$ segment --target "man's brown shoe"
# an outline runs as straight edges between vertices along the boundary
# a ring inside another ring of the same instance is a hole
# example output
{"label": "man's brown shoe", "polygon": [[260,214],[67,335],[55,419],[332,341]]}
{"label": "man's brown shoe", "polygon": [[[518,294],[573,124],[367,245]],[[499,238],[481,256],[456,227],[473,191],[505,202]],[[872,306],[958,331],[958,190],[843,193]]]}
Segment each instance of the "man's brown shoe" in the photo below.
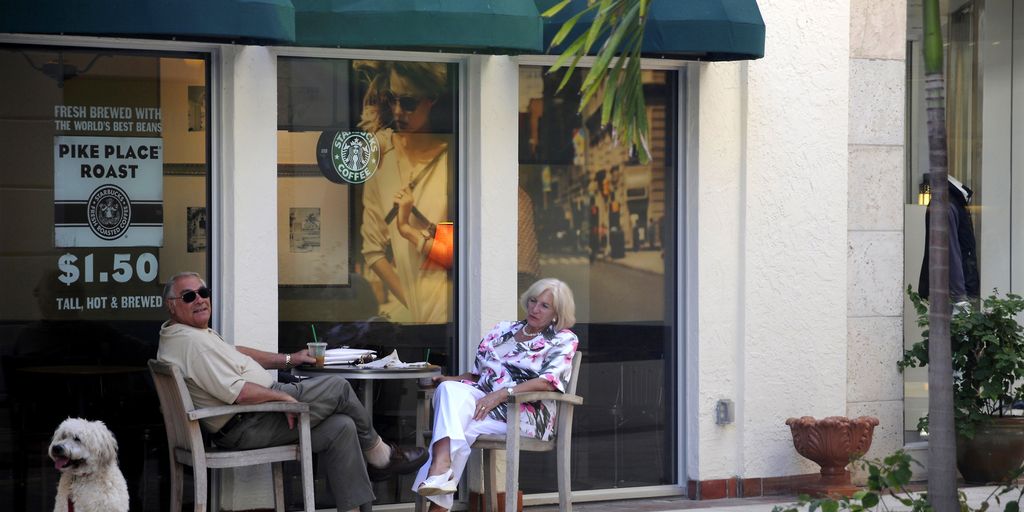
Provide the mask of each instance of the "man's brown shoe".
{"label": "man's brown shoe", "polygon": [[399,448],[396,444],[388,442],[391,449],[391,455],[387,466],[380,468],[372,466],[368,466],[368,474],[371,481],[380,481],[387,480],[396,475],[410,473],[416,470],[424,464],[428,457],[428,453],[425,448],[419,447]]}

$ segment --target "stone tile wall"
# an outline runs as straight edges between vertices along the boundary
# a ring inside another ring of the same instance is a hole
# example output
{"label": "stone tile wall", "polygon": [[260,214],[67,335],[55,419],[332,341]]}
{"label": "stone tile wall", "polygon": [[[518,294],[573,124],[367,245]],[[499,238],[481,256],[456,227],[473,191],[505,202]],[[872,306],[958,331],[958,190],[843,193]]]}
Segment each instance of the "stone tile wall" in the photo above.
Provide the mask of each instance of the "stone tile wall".
{"label": "stone tile wall", "polygon": [[902,352],[903,208],[905,184],[904,171],[904,109],[906,26],[907,4],[905,0],[851,0],[848,212],[847,411],[848,416],[870,415],[880,419],[868,457],[881,457],[903,447],[903,382],[895,364]]}

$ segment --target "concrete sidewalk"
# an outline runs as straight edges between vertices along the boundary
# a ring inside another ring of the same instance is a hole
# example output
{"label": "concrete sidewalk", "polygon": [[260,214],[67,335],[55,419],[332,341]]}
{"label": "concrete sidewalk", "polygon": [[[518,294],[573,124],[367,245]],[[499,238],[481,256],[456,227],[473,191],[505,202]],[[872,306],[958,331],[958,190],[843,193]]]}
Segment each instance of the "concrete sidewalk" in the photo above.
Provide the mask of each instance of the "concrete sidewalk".
{"label": "concrete sidewalk", "polygon": [[[658,498],[591,503],[579,503],[573,505],[573,510],[580,512],[613,512],[624,511],[647,512],[671,512],[691,510],[698,510],[732,512],[771,512],[776,505],[786,507],[796,502],[796,496],[768,496],[753,498],[741,498],[701,501],[694,501],[679,497]],[[977,508],[984,500],[989,499],[990,510],[1002,510],[1006,502],[1016,500],[1021,491],[1013,491],[1003,496],[1000,504],[996,503],[995,498],[990,498],[997,486],[961,487],[971,508]],[[884,505],[880,504],[877,510],[900,511],[912,510],[891,497],[883,497]],[[524,512],[558,512],[558,505],[524,507]]]}

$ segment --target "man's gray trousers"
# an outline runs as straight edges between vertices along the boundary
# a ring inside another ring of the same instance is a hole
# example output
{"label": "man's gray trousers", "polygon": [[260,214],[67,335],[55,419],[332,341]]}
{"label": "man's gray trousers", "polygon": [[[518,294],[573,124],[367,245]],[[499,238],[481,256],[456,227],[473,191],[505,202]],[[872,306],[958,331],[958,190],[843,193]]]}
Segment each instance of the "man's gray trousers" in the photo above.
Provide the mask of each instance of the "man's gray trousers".
{"label": "man's gray trousers", "polygon": [[[326,475],[339,512],[347,511],[373,501],[374,497],[363,454],[379,442],[380,438],[373,428],[371,418],[346,379],[338,376],[320,376],[293,383],[274,383],[271,388],[281,391],[310,406],[312,449],[318,456],[320,474]],[[226,433],[215,441],[217,445],[227,449],[251,449],[295,443],[298,439],[298,429],[289,429],[286,417],[283,413],[251,413],[246,415]]]}

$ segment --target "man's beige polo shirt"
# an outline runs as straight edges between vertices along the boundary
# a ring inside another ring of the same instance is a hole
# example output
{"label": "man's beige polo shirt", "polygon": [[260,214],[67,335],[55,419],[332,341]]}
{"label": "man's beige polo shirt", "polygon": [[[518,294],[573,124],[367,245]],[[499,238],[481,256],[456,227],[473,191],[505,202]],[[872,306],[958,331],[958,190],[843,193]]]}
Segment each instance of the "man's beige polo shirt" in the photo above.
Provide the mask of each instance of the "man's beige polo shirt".
{"label": "man's beige polo shirt", "polygon": [[[182,371],[188,389],[194,404],[198,409],[234,403],[246,381],[269,388],[274,381],[271,374],[250,357],[243,354],[229,344],[213,329],[201,329],[169,321],[162,324],[157,359],[162,362],[174,364]],[[231,416],[218,416],[201,420],[209,432],[218,432]]]}

